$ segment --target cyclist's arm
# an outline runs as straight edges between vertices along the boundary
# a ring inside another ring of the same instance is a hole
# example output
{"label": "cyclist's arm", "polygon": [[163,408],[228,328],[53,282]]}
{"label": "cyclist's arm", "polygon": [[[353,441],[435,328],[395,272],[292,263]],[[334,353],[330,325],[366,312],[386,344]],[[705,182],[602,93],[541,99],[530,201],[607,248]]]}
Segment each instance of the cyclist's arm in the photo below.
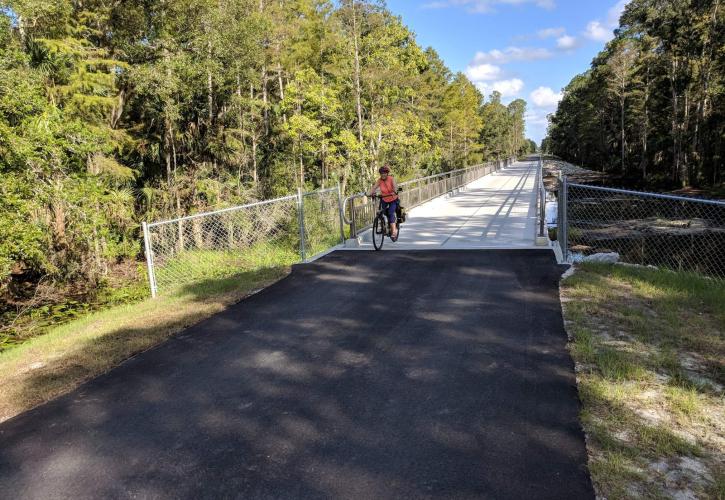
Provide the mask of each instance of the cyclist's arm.
{"label": "cyclist's arm", "polygon": [[380,181],[381,180],[377,180],[372,186],[371,190],[366,194],[371,197],[375,194],[375,193],[379,185]]}
{"label": "cyclist's arm", "polygon": [[394,177],[392,177],[393,191],[394,194],[397,194],[398,188],[397,184]]}

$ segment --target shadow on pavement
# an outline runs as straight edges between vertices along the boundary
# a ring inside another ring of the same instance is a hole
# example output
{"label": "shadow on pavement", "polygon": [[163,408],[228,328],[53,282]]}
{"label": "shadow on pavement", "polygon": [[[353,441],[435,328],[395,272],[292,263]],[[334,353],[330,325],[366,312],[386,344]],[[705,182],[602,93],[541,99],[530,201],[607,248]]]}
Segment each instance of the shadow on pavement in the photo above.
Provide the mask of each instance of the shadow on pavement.
{"label": "shadow on pavement", "polygon": [[21,498],[83,497],[394,498],[592,498],[572,364],[566,349],[557,286],[560,270],[549,251],[336,252],[312,264],[296,266],[289,277],[56,400],[0,425],[0,490]]}

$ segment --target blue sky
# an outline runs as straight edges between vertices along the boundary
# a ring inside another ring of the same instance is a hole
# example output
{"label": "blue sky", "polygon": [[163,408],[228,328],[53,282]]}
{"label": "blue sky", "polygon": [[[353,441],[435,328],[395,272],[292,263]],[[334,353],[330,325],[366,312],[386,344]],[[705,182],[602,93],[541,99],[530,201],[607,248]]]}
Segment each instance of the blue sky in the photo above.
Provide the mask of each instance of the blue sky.
{"label": "blue sky", "polygon": [[416,33],[418,42],[425,47],[432,46],[453,71],[463,71],[488,97],[493,89],[501,91],[506,103],[518,97],[524,98],[528,103],[527,136],[539,143],[546,133],[546,115],[554,111],[562,90],[572,77],[588,69],[591,61],[611,37],[626,0],[387,0],[388,8],[403,19],[404,23]]}

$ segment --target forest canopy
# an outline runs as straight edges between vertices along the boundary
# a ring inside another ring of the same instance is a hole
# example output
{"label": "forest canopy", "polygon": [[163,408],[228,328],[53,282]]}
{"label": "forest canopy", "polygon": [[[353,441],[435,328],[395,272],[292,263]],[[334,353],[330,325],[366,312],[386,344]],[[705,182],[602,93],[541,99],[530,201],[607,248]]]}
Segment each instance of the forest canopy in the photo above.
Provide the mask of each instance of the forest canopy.
{"label": "forest canopy", "polygon": [[564,96],[550,122],[548,135],[542,146],[546,151],[588,168],[612,173],[635,184],[663,188],[692,186],[709,187],[721,185],[725,180],[723,157],[725,145],[725,6],[718,0],[633,0],[625,6],[615,37],[593,61],[589,71],[575,77],[564,90]]}
{"label": "forest canopy", "polygon": [[6,301],[29,294],[40,280],[91,292],[101,286],[113,265],[141,257],[139,222],[202,211],[340,183],[347,193],[368,185],[380,164],[390,163],[399,178],[439,172],[530,151],[533,143],[524,139],[525,102],[519,99],[506,106],[495,92],[487,101],[463,73],[453,74],[433,49],[419,46],[412,32],[380,2],[371,0],[84,0],[0,0],[0,296]]}

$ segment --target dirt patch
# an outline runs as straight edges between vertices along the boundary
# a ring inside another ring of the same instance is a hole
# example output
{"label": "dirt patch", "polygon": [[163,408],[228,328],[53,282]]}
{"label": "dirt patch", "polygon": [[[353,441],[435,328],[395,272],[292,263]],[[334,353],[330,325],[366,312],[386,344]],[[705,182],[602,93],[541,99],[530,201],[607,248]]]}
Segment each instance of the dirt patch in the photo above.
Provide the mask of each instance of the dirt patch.
{"label": "dirt patch", "polygon": [[603,173],[585,169],[561,160],[555,159],[546,159],[544,162],[544,183],[546,190],[554,192],[558,190],[558,180],[562,175],[567,176],[569,182],[580,184],[602,184],[603,180],[608,177]]}

